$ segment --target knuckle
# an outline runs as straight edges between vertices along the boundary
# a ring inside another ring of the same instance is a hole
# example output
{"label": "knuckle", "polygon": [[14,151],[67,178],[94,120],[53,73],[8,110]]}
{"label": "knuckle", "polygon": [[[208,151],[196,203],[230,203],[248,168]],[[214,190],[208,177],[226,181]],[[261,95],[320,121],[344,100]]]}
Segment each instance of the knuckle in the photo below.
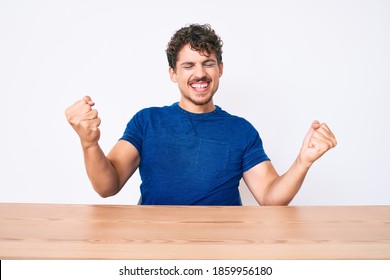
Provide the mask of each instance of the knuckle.
{"label": "knuckle", "polygon": [[70,124],[74,125],[78,123],[74,115],[67,115],[67,119]]}
{"label": "knuckle", "polygon": [[88,129],[89,125],[88,122],[89,121],[83,120],[79,122],[78,125],[81,129],[85,130]]}

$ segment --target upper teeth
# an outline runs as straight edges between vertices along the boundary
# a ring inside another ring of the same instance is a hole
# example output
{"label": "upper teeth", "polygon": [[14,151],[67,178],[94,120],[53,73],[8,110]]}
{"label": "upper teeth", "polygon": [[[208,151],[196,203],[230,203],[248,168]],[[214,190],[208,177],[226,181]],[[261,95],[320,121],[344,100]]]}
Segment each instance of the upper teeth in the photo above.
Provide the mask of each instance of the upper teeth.
{"label": "upper teeth", "polygon": [[208,86],[208,84],[192,84],[192,87],[197,88],[204,88]]}

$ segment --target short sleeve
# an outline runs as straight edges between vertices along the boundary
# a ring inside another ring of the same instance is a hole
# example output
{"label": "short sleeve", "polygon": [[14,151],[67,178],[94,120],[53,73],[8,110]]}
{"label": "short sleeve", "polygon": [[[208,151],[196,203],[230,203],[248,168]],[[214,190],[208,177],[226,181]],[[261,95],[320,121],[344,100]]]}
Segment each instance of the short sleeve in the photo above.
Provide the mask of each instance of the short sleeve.
{"label": "short sleeve", "polygon": [[144,120],[142,116],[142,110],[135,115],[133,117],[128,123],[122,137],[118,140],[125,140],[129,142],[136,147],[140,155],[142,153],[143,139],[144,133],[143,126]]}
{"label": "short sleeve", "polygon": [[268,161],[270,160],[268,156],[266,154],[264,150],[262,141],[258,132],[253,128],[253,130],[249,133],[248,138],[248,142],[247,140],[248,145],[245,151],[242,167],[244,173],[256,165],[264,161]]}

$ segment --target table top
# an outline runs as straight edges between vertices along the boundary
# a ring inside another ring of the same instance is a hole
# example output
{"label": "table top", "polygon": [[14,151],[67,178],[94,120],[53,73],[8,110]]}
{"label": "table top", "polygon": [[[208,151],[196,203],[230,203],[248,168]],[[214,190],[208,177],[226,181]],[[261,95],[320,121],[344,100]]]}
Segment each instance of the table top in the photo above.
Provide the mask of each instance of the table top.
{"label": "table top", "polygon": [[0,203],[0,259],[234,259],[390,259],[390,206],[297,206],[275,207],[245,206],[231,207],[201,206],[136,206],[102,205],[32,204]]}

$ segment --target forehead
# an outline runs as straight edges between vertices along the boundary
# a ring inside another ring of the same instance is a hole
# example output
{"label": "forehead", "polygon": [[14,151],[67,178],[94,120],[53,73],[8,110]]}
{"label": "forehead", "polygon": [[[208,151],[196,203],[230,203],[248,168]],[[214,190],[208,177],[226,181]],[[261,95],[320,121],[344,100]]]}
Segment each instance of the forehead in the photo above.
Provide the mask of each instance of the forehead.
{"label": "forehead", "polygon": [[177,59],[177,63],[201,61],[213,59],[213,60],[217,61],[217,59],[215,53],[207,54],[206,52],[205,54],[192,49],[191,48],[189,44],[187,44],[179,51]]}

